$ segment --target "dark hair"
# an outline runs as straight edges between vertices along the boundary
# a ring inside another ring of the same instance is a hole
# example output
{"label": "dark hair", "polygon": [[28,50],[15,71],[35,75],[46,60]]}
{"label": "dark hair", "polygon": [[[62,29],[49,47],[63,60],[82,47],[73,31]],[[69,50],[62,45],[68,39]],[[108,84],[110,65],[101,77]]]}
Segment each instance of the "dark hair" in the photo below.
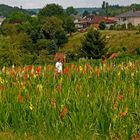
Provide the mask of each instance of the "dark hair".
{"label": "dark hair", "polygon": [[103,54],[102,59],[103,60],[107,59],[106,58]]}
{"label": "dark hair", "polygon": [[60,61],[61,59],[59,57],[57,61]]}

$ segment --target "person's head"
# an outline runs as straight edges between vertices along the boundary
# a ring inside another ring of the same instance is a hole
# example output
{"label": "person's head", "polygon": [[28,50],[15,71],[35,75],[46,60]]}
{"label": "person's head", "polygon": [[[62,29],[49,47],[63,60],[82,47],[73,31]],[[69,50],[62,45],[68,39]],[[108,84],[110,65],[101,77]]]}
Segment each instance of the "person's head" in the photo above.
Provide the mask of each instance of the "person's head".
{"label": "person's head", "polygon": [[61,62],[61,59],[59,57],[57,61],[60,62]]}
{"label": "person's head", "polygon": [[103,54],[102,59],[102,60],[106,60],[106,58]]}

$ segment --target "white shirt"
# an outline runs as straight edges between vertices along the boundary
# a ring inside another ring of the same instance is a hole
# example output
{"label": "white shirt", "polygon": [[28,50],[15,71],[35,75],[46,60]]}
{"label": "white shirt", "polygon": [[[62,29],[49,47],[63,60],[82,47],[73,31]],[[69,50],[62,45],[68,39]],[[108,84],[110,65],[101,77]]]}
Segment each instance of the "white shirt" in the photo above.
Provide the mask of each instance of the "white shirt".
{"label": "white shirt", "polygon": [[61,62],[57,62],[55,66],[56,68],[59,73],[62,72],[62,63]]}

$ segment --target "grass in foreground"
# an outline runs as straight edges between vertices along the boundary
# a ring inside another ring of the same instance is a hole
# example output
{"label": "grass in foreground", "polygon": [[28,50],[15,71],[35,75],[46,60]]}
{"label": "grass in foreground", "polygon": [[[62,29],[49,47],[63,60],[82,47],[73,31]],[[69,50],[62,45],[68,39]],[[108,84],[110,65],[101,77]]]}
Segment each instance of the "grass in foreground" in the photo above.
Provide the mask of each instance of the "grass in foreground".
{"label": "grass in foreground", "polygon": [[9,136],[16,138],[20,137],[24,139],[24,137],[34,139],[38,138],[45,139],[110,139],[130,139],[136,137],[140,132],[140,113],[139,109],[140,103],[139,101],[140,97],[140,74],[140,60],[128,61],[130,60],[122,62],[108,62],[107,65],[102,66],[100,62],[96,63],[92,61],[67,65],[64,67],[64,74],[56,79],[54,77],[54,66],[50,65],[37,67],[31,66],[12,68],[3,68],[0,74],[0,129],[3,136],[7,131]]}

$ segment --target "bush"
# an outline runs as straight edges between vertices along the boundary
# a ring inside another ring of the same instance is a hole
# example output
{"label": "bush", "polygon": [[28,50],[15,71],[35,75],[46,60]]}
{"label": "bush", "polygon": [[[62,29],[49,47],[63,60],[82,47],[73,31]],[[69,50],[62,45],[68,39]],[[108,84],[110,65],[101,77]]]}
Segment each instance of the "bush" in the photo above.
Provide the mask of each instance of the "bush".
{"label": "bush", "polygon": [[136,48],[136,54],[139,55],[140,55],[140,47]]}
{"label": "bush", "polygon": [[127,48],[126,47],[122,47],[122,49],[125,53],[127,50]]}
{"label": "bush", "polygon": [[106,27],[106,25],[104,21],[103,21],[99,23],[99,29],[104,30]]}

